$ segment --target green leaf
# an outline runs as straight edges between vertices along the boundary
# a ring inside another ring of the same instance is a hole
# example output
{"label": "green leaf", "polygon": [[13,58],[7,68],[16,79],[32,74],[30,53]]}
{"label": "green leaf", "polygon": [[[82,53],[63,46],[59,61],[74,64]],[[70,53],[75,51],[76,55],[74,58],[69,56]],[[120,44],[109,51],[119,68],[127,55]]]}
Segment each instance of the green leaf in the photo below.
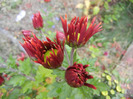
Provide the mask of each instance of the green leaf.
{"label": "green leaf", "polygon": [[6,68],[0,68],[0,73],[2,73],[6,71]]}
{"label": "green leaf", "polygon": [[47,87],[47,88],[49,91],[47,96],[50,97],[55,97],[59,96],[62,90],[64,82],[54,82],[54,83],[48,86]]}
{"label": "green leaf", "polygon": [[99,13],[100,9],[98,6],[95,6],[93,9],[93,15],[95,15]]}
{"label": "green leaf", "polygon": [[30,81],[25,81],[25,83],[21,86],[23,86],[21,90],[23,92],[21,93],[26,93],[27,91],[32,89],[32,82]]}
{"label": "green leaf", "polygon": [[80,59],[80,57],[77,53],[77,49],[74,51],[73,62],[78,62]]}
{"label": "green leaf", "polygon": [[9,85],[17,86],[21,86],[23,83],[24,85],[24,83],[26,79],[24,76],[17,75],[12,77],[11,78],[7,83]]}
{"label": "green leaf", "polygon": [[39,93],[36,97],[36,99],[54,99],[52,98],[48,98],[47,95],[48,92],[44,91],[45,92],[39,92]]}
{"label": "green leaf", "polygon": [[23,61],[18,62],[20,63],[20,67],[19,65],[18,69],[25,74],[28,74],[26,75],[30,74],[30,73],[32,69],[31,65],[32,67],[32,65],[29,58],[28,58]]}
{"label": "green leaf", "polygon": [[48,20],[49,21],[45,21],[48,23],[48,27],[50,28],[55,24],[53,22]]}
{"label": "green leaf", "polygon": [[7,65],[8,66],[12,68],[17,68],[16,62],[16,58],[15,60],[12,55],[10,55],[6,63]]}
{"label": "green leaf", "polygon": [[93,91],[94,89],[86,87],[87,86],[82,86],[84,87],[80,87],[82,88],[81,92],[83,96],[81,96],[85,98],[83,99],[93,99]]}
{"label": "green leaf", "polygon": [[[87,82],[93,85],[98,89],[96,90],[103,91],[108,91],[109,90],[109,86],[106,84],[102,82],[100,82],[100,80],[98,78],[94,77],[93,79],[89,79]],[[93,91],[95,91],[94,89]]]}
{"label": "green leaf", "polygon": [[105,2],[104,5],[105,9],[108,10],[109,8],[108,2]]}
{"label": "green leaf", "polygon": [[133,3],[133,0],[128,0],[132,3]]}
{"label": "green leaf", "polygon": [[0,59],[0,63],[4,63],[4,60],[1,56]]}
{"label": "green leaf", "polygon": [[2,99],[18,99],[18,98],[20,94],[20,90],[18,89],[12,89],[14,90],[10,92],[9,96],[5,96],[5,98],[3,97]]}
{"label": "green leaf", "polygon": [[43,82],[46,77],[51,77],[55,78],[56,76],[52,74],[53,71],[49,69],[47,69],[42,66],[38,66],[38,68],[35,78],[37,83],[42,82]]}
{"label": "green leaf", "polygon": [[69,97],[72,91],[72,87],[71,87],[66,83],[64,83],[62,87],[62,90],[60,94],[59,99],[65,99]]}
{"label": "green leaf", "polygon": [[54,69],[53,72],[54,75],[58,75],[57,76],[62,78],[63,79],[64,79],[65,71],[60,70],[58,69]]}

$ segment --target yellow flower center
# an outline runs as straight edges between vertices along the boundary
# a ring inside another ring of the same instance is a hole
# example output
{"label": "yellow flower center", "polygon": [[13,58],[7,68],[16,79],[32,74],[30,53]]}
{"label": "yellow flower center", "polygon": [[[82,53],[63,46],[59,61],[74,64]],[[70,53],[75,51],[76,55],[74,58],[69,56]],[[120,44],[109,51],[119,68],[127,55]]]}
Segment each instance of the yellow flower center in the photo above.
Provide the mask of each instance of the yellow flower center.
{"label": "yellow flower center", "polygon": [[[46,51],[46,53],[44,55],[44,62],[46,62],[46,57],[50,58],[48,57],[52,56],[50,55],[53,54],[53,51],[51,50],[50,50]],[[54,49],[54,52],[56,56],[57,54],[57,49]],[[49,62],[48,61],[48,63],[49,63]],[[51,53],[51,54],[50,54],[50,53]]]}

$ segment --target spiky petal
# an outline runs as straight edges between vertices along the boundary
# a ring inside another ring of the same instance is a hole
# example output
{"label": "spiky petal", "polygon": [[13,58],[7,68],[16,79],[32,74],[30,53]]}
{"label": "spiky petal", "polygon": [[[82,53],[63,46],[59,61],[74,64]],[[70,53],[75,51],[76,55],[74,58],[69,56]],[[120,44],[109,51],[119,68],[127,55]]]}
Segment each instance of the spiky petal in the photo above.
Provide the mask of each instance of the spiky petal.
{"label": "spiky petal", "polygon": [[43,19],[40,13],[40,12],[36,13],[35,13],[32,19],[33,27],[38,30],[41,30],[39,29],[43,28]]}
{"label": "spiky petal", "polygon": [[25,38],[23,38],[24,42],[23,44],[21,43],[22,46],[25,50],[29,56],[30,58],[34,60],[34,62],[42,64],[45,68],[52,69],[54,69],[60,67],[63,61],[64,55],[64,53],[61,47],[61,46],[56,43],[51,41],[50,39],[46,37],[47,41],[42,41],[37,38],[35,34],[33,34],[33,37]]}
{"label": "spiky petal", "polygon": [[102,30],[101,27],[102,29],[101,23],[97,24],[95,23],[96,17],[94,17],[89,27],[87,29],[88,18],[86,17],[85,16],[80,19],[78,18],[80,17],[75,17],[71,20],[70,24],[67,25],[67,17],[66,15],[64,20],[61,16],[61,18],[62,24],[64,31],[66,39],[68,45],[72,47],[81,47],[86,44],[87,41],[96,33]]}
{"label": "spiky petal", "polygon": [[95,89],[97,88],[93,85],[85,82],[89,79],[92,79],[94,77],[92,75],[88,75],[88,72],[86,72],[85,68],[89,66],[90,65],[86,65],[78,64],[74,63],[73,66],[69,66],[66,71],[65,76],[66,81],[71,87],[75,87],[75,88],[83,86],[85,86]]}

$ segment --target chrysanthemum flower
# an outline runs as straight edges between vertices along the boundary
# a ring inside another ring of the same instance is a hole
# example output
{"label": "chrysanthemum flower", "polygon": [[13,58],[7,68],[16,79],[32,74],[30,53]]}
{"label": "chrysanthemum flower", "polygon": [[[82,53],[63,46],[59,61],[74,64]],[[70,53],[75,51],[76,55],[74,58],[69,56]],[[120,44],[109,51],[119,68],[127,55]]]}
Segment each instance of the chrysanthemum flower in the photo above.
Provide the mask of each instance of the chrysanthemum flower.
{"label": "chrysanthemum flower", "polygon": [[60,67],[63,61],[64,55],[63,49],[62,49],[60,45],[56,43],[51,41],[50,39],[46,37],[47,41],[42,41],[38,39],[35,35],[34,33],[33,36],[34,37],[23,38],[24,42],[23,45],[21,42],[21,44],[26,51],[27,53],[30,57],[30,58],[34,60],[34,62],[42,64],[45,68],[52,69],[54,69]]}
{"label": "chrysanthemum flower", "polygon": [[4,79],[1,75],[0,77],[0,85],[2,85],[4,81]]}
{"label": "chrysanthemum flower", "polygon": [[41,30],[39,29],[43,28],[43,20],[41,14],[40,16],[40,12],[36,13],[35,13],[32,19],[33,27],[38,30]]}
{"label": "chrysanthemum flower", "polygon": [[90,75],[88,75],[88,72],[86,72],[85,68],[89,66],[90,65],[86,65],[78,64],[74,63],[73,66],[69,66],[66,71],[65,76],[66,81],[71,87],[75,87],[75,88],[83,86],[85,86],[95,89],[97,88],[93,85],[88,83],[85,82],[89,79],[92,79],[94,77]]}
{"label": "chrysanthemum flower", "polygon": [[96,17],[94,17],[89,27],[87,29],[88,18],[86,17],[85,16],[80,19],[76,17],[75,17],[71,20],[70,24],[67,25],[67,17],[66,15],[64,20],[61,16],[62,25],[64,30],[64,31],[66,39],[68,45],[72,47],[81,47],[86,44],[87,41],[96,33],[102,30],[101,27],[102,29],[101,23],[97,24],[95,23]]}

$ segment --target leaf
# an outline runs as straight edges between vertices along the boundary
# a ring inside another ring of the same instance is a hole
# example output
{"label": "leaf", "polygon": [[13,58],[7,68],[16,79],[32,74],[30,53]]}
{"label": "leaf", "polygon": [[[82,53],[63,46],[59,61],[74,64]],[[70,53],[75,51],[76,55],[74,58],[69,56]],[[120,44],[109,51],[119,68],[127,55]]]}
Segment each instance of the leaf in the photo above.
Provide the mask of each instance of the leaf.
{"label": "leaf", "polygon": [[0,63],[4,63],[4,60],[1,56],[0,59]]}
{"label": "leaf", "polygon": [[133,0],[128,0],[132,3],[133,3]]}
{"label": "leaf", "polygon": [[23,86],[21,90],[23,92],[21,93],[26,93],[27,91],[32,89],[32,82],[30,81],[25,81],[25,83],[21,86]]}
{"label": "leaf", "polygon": [[7,65],[8,66],[12,68],[17,68],[16,62],[16,58],[15,60],[12,55],[10,55],[6,63]]}
{"label": "leaf", "polygon": [[78,62],[80,60],[80,56],[77,54],[77,50],[75,50],[73,57],[73,62]]}
{"label": "leaf", "polygon": [[49,21],[46,21],[48,25],[49,29],[50,28],[55,24],[53,22],[48,20]]}
{"label": "leaf", "polygon": [[[98,78],[94,77],[93,79],[89,79],[87,82],[93,85],[98,89],[95,89],[101,91],[105,91],[109,90],[109,86],[106,84],[102,82],[100,82]],[[94,89],[93,91],[95,91]]]}
{"label": "leaf", "polygon": [[54,82],[54,83],[48,86],[47,87],[47,88],[49,91],[47,96],[50,97],[55,97],[59,96],[62,90],[64,82]]}
{"label": "leaf", "polygon": [[100,9],[98,6],[95,6],[93,9],[93,15],[95,15],[99,13]]}
{"label": "leaf", "polygon": [[53,79],[57,76],[52,74],[53,71],[49,69],[44,68],[43,66],[39,66],[35,77],[37,83],[42,82],[43,82],[46,77],[52,77]]}
{"label": "leaf", "polygon": [[59,99],[65,99],[69,97],[71,93],[72,89],[72,87],[71,87],[65,82],[63,85],[63,86],[61,90],[62,90],[60,94]]}
{"label": "leaf", "polygon": [[32,68],[31,67],[32,65],[29,58],[28,58],[23,61],[18,62],[20,63],[20,66],[18,68],[22,73],[23,71],[23,73],[28,75],[31,71]]}
{"label": "leaf", "polygon": [[2,73],[6,71],[6,68],[0,68],[0,73]]}
{"label": "leaf", "polygon": [[65,71],[60,70],[58,69],[54,69],[53,72],[54,75],[57,75],[57,77],[62,77],[60,78],[64,79]]}
{"label": "leaf", "polygon": [[105,2],[104,5],[105,9],[108,10],[109,8],[108,2]]}
{"label": "leaf", "polygon": [[82,3],[78,3],[76,6],[76,8],[82,9],[84,6]]}
{"label": "leaf", "polygon": [[12,77],[11,78],[7,83],[9,85],[17,86],[21,86],[23,83],[24,85],[24,83],[26,79],[24,76],[17,75]]}
{"label": "leaf", "polygon": [[20,90],[18,89],[12,89],[14,90],[10,92],[9,96],[6,95],[5,98],[2,99],[18,99],[18,98],[20,94]]}
{"label": "leaf", "polygon": [[52,98],[48,98],[47,95],[48,92],[44,91],[45,92],[39,92],[39,93],[36,97],[36,99],[54,99]]}

